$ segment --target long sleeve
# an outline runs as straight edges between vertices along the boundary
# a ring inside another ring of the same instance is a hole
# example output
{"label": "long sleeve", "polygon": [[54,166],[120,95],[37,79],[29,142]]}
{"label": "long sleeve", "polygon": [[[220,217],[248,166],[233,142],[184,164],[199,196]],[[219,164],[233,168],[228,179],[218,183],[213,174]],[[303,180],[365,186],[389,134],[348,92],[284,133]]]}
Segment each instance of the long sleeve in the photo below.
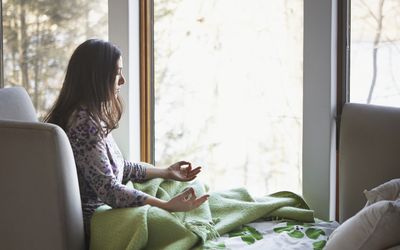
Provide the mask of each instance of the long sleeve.
{"label": "long sleeve", "polygon": [[[130,188],[122,184],[122,177],[125,167],[123,166],[124,162],[119,161],[117,156],[112,155],[116,152],[110,148],[112,144],[107,142],[107,138],[102,138],[96,127],[94,122],[84,111],[80,111],[76,122],[70,127],[69,132],[71,143],[73,149],[79,177],[81,190],[82,203],[88,203],[99,200],[114,208],[137,206],[143,205],[144,200],[147,198],[147,195],[141,191]],[[131,175],[138,179],[143,178],[144,171],[138,168],[133,168]]]}
{"label": "long sleeve", "polygon": [[125,183],[129,181],[136,182],[141,182],[145,180],[146,176],[146,169],[147,167],[143,165],[138,163],[134,163],[124,160],[124,166],[123,179],[123,183]]}

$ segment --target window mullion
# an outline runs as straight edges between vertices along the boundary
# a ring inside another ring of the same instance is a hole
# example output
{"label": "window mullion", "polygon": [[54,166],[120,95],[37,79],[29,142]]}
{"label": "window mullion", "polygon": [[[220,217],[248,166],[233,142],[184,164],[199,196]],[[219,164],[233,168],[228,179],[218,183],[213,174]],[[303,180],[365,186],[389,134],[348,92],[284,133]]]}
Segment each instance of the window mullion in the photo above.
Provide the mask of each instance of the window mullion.
{"label": "window mullion", "polygon": [[141,161],[148,162],[154,164],[154,122],[153,79],[153,13],[153,0],[148,1],[140,1],[140,76],[140,129]]}
{"label": "window mullion", "polygon": [[1,22],[0,35],[1,40],[0,41],[0,77],[0,88],[3,88],[4,86],[4,76],[3,72],[4,68],[3,61],[3,17],[2,4],[3,6],[2,0],[0,0],[0,18]]}

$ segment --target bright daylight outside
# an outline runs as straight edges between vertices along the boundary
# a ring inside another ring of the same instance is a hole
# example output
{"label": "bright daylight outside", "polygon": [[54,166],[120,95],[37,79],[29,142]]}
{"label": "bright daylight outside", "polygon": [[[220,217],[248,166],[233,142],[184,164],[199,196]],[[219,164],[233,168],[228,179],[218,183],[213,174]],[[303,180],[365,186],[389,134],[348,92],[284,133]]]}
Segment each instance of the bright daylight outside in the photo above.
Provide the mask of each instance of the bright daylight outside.
{"label": "bright daylight outside", "polygon": [[[155,148],[156,166],[164,166],[180,159],[188,160],[204,168],[201,178],[213,191],[245,185],[255,196],[285,190],[302,193],[302,114],[303,0],[266,1],[262,0],[154,0],[155,84]],[[89,37],[108,39],[107,0],[91,0],[63,1],[3,0],[3,38],[4,86],[24,86],[30,95],[39,116],[43,117],[54,101],[60,89],[68,60],[74,48]],[[351,6],[350,100],[354,102],[400,106],[400,49],[400,0],[353,0]]]}
{"label": "bright daylight outside", "polygon": [[272,1],[258,0],[206,0],[202,1],[182,0],[155,0],[154,4],[155,110],[155,158],[157,166],[165,166],[179,160],[187,160],[204,168],[200,178],[214,191],[244,186],[256,197],[278,191],[287,190],[302,194],[302,134],[303,48],[303,0]]}
{"label": "bright daylight outside", "polygon": [[28,0],[21,1],[13,0],[2,0],[3,18],[3,41],[4,83],[5,87],[18,86],[23,86],[30,95],[39,117],[43,117],[53,104],[60,90],[69,58],[76,47],[87,39],[95,37],[108,40],[108,0],[88,0],[60,1],[44,0],[40,1]]}
{"label": "bright daylight outside", "polygon": [[351,42],[350,49],[351,53],[350,58],[350,101],[355,102],[400,107],[400,21],[400,1],[396,0],[353,0],[351,3]]}

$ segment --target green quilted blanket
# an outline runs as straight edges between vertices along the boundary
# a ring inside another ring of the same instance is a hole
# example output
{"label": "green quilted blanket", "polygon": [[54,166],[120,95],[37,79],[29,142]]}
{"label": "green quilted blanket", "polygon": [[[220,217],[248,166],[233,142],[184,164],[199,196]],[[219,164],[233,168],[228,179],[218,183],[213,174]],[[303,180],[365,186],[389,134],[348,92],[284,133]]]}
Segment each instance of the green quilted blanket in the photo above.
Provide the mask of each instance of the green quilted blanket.
{"label": "green quilted blanket", "polygon": [[[239,188],[227,191],[210,193],[209,200],[198,208],[188,212],[179,212],[171,213],[159,208],[146,205],[141,207],[113,209],[108,206],[103,206],[97,209],[91,221],[91,249],[163,249],[180,250],[196,248],[201,249],[204,242],[209,239],[213,239],[242,225],[260,218],[275,217],[295,220],[305,222],[314,222],[313,212],[301,197],[293,193],[284,191],[276,193],[257,199],[252,198],[244,188]],[[134,187],[158,198],[168,200],[178,194],[190,185],[194,188],[198,196],[205,193],[205,187],[196,181],[189,183],[166,180],[158,178],[142,183],[135,183]]]}

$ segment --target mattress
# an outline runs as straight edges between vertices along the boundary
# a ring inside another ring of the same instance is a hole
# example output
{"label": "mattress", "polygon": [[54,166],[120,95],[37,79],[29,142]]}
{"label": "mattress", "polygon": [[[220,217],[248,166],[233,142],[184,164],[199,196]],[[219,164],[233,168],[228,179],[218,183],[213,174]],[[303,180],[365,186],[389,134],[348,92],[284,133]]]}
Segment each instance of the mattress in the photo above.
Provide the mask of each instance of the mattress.
{"label": "mattress", "polygon": [[284,220],[267,221],[259,220],[242,226],[222,236],[216,240],[207,241],[204,246],[204,249],[223,249],[227,250],[244,249],[248,250],[252,249],[256,250],[265,249],[323,249],[330,234],[340,225],[335,221],[328,222],[317,219],[315,223],[303,223],[294,221]]}

